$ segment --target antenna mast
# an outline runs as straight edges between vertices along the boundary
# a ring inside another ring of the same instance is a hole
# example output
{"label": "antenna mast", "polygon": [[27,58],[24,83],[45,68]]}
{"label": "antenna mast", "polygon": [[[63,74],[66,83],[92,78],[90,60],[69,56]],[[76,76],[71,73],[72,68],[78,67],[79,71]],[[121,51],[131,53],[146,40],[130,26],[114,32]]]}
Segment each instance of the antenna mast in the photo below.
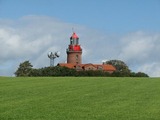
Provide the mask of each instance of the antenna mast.
{"label": "antenna mast", "polygon": [[56,51],[58,52],[55,52],[54,54],[51,52],[48,53],[48,57],[50,58],[50,67],[53,67],[54,65],[54,59],[60,56],[60,52]]}

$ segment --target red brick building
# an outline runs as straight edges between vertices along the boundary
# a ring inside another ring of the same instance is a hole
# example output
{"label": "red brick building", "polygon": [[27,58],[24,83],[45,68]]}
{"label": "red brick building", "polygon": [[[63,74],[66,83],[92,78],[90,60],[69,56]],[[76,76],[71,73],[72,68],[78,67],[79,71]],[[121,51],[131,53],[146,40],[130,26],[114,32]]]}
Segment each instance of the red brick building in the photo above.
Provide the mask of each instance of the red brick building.
{"label": "red brick building", "polygon": [[57,64],[60,66],[64,66],[69,68],[73,68],[77,70],[77,71],[88,70],[100,70],[105,71],[111,73],[115,71],[116,70],[115,67],[111,66],[113,65],[101,64],[92,64],[90,63],[86,64],[82,64],[82,49],[80,45],[79,44],[79,38],[76,33],[73,33],[71,37],[70,38],[70,45],[69,43],[68,47],[66,51],[67,55],[67,63],[61,63]]}

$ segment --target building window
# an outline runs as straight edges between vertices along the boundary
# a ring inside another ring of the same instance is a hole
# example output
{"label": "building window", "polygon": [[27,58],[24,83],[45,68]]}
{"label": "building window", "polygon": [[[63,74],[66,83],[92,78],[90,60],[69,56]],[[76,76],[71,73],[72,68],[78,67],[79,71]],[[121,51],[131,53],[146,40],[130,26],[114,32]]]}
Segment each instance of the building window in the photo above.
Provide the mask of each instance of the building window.
{"label": "building window", "polygon": [[102,66],[98,66],[98,70],[102,70]]}
{"label": "building window", "polygon": [[79,42],[79,39],[76,39],[76,43],[78,46]]}
{"label": "building window", "polygon": [[76,55],[76,60],[78,60],[78,55]]}
{"label": "building window", "polygon": [[73,40],[71,38],[70,42],[71,46],[73,44]]}

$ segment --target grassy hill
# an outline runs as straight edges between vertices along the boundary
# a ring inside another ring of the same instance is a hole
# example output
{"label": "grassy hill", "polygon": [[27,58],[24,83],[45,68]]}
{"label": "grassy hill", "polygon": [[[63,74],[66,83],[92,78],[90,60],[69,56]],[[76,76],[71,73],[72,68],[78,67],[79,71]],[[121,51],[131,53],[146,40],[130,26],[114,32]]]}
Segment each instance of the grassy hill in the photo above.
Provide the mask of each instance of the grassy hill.
{"label": "grassy hill", "polygon": [[97,77],[38,77],[34,78],[30,77],[22,78],[16,78],[0,77],[0,120],[160,120],[160,78],[119,78]]}

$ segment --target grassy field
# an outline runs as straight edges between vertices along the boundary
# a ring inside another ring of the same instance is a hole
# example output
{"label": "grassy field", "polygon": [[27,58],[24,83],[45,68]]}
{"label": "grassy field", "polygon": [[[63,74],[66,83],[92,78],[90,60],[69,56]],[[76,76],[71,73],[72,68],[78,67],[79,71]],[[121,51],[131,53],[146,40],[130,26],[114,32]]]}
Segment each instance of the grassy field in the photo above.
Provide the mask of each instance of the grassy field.
{"label": "grassy field", "polygon": [[34,78],[30,77],[22,78],[16,78],[0,77],[0,120],[160,120],[160,78],[118,78],[96,77],[40,77]]}

